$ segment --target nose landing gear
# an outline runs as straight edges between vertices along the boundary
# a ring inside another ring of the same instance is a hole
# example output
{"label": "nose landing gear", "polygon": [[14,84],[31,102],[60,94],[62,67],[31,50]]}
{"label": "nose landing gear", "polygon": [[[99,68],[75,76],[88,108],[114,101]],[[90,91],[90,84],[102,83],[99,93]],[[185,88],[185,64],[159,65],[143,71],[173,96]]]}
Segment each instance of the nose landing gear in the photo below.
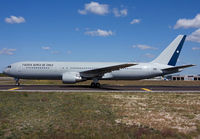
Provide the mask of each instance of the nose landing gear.
{"label": "nose landing gear", "polygon": [[20,83],[18,78],[15,79],[16,83],[15,84],[16,86],[20,86]]}

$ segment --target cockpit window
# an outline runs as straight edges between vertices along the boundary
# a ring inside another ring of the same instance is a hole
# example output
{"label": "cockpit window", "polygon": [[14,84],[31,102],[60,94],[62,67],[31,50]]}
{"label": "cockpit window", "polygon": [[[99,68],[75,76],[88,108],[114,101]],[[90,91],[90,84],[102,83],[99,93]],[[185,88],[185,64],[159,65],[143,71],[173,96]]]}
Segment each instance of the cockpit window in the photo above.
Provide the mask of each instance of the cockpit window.
{"label": "cockpit window", "polygon": [[6,68],[11,68],[11,65],[10,65]]}

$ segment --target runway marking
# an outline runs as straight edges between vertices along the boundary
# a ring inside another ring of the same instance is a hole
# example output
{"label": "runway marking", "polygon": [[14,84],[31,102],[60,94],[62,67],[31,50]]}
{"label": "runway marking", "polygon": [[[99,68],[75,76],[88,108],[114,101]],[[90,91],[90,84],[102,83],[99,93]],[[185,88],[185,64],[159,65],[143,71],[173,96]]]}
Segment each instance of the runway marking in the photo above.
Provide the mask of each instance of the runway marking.
{"label": "runway marking", "polygon": [[149,92],[149,91],[153,91],[152,90],[145,88],[141,88],[141,89]]}
{"label": "runway marking", "polygon": [[10,90],[16,90],[20,88],[10,88],[12,89],[7,89]]}

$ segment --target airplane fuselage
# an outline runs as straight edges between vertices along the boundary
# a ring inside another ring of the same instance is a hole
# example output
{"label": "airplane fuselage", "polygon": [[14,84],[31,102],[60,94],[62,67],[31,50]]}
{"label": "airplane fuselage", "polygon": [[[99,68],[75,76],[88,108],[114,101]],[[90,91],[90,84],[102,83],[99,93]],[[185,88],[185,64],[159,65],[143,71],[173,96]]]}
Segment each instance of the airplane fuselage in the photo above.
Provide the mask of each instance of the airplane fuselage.
{"label": "airplane fuselage", "polygon": [[[4,72],[11,76],[15,78],[24,79],[56,79],[61,80],[64,73],[70,73],[68,74],[74,73],[74,74],[77,78],[80,77],[80,72],[99,68],[112,66],[115,65],[119,65],[125,63],[103,62],[19,62],[11,65],[11,68],[7,68]],[[101,79],[108,80],[114,79],[115,80],[136,80],[150,78],[163,75],[167,73],[163,73],[161,69],[170,67],[171,66],[154,63],[138,63],[138,65],[133,66],[125,68],[115,71],[113,71],[102,76]],[[86,78],[80,78],[79,81],[86,80]]]}

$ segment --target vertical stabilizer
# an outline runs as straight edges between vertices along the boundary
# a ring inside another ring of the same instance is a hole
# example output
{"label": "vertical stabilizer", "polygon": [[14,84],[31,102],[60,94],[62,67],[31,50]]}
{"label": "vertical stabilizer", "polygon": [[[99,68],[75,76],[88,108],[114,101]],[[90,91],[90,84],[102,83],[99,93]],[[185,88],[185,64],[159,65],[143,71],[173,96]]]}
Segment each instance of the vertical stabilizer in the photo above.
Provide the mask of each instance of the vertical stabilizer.
{"label": "vertical stabilizer", "polygon": [[153,63],[157,63],[164,64],[168,65],[175,66],[180,53],[186,37],[186,35],[178,35],[169,45],[156,59],[151,62]]}

